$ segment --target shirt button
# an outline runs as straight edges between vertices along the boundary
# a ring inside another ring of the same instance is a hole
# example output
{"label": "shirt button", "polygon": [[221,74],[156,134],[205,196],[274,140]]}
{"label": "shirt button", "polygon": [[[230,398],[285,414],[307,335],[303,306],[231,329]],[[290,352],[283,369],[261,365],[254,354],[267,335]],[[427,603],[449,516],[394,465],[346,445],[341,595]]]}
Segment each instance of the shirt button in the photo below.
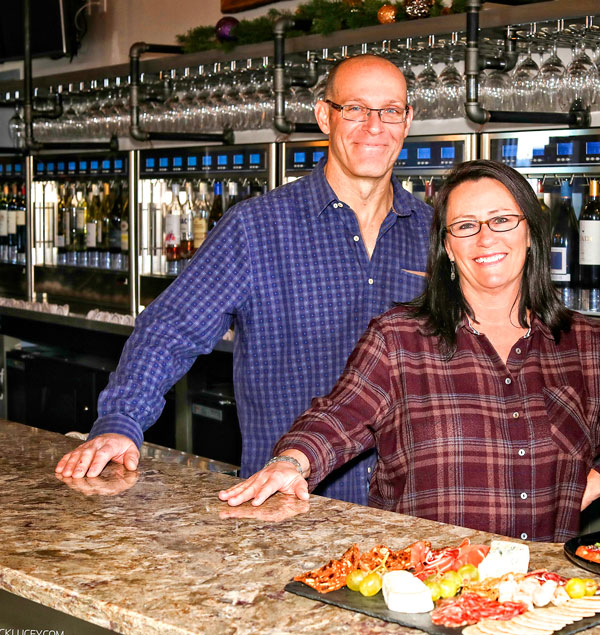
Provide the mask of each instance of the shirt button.
{"label": "shirt button", "polygon": [[370,467],[369,468],[368,466],[367,471],[369,474],[372,472],[372,468]]}
{"label": "shirt button", "polygon": [[517,412],[513,412],[512,417],[515,419],[519,418],[519,413]]}
{"label": "shirt button", "polygon": [[358,242],[360,239],[361,238],[357,235],[356,234],[353,238],[355,242]]}
{"label": "shirt button", "polygon": [[525,455],[526,451],[523,449],[519,449],[518,451],[518,455],[522,457],[523,456]]}
{"label": "shirt button", "polygon": [[521,348],[516,348],[515,351],[517,354],[521,354],[522,350],[521,352]]}
{"label": "shirt button", "polygon": [[527,499],[528,497],[527,493],[523,492],[520,494],[520,498],[523,500]]}
{"label": "shirt button", "polygon": [[512,382],[513,381],[509,378],[506,378],[505,380],[505,384],[510,385]]}
{"label": "shirt button", "polygon": [[368,279],[368,284],[371,285],[375,284],[374,283],[374,280],[371,278]]}
{"label": "shirt button", "polygon": [[520,538],[523,540],[527,540],[528,538],[528,537],[527,533],[523,533],[525,532],[521,533]]}

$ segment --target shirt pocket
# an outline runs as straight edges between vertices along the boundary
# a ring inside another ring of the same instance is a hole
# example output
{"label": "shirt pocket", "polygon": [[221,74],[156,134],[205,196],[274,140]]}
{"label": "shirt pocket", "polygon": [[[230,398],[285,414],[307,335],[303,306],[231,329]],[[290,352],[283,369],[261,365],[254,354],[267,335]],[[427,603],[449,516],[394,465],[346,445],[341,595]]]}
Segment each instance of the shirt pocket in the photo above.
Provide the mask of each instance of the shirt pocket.
{"label": "shirt pocket", "polygon": [[571,455],[576,455],[586,460],[591,460],[593,453],[593,443],[591,433],[589,428],[580,396],[575,388],[571,386],[557,386],[543,388],[544,401],[550,424],[550,434],[555,444],[565,453]]}
{"label": "shirt pocket", "polygon": [[396,301],[403,302],[411,300],[421,294],[425,289],[427,278],[425,272],[420,272],[416,270],[408,269],[400,269],[401,279],[401,283],[400,287],[402,290],[401,294],[403,297],[396,299]]}

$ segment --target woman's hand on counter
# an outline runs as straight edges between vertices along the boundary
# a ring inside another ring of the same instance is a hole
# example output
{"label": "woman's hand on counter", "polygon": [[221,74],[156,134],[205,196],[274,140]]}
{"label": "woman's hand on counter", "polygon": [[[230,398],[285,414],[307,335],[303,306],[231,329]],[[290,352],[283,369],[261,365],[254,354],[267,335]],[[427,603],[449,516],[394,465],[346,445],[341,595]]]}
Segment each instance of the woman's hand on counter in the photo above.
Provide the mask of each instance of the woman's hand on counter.
{"label": "woman's hand on counter", "polygon": [[304,471],[302,476],[295,466],[288,462],[282,461],[274,463],[265,467],[244,481],[228,489],[219,492],[219,498],[232,506],[237,506],[252,499],[252,505],[259,506],[272,495],[277,492],[294,496],[299,499],[305,501],[309,500],[308,485],[304,475],[309,476],[309,463],[307,458],[301,453],[297,451],[289,451],[289,455],[298,460]]}
{"label": "woman's hand on counter", "polygon": [[81,478],[85,476],[92,477],[98,476],[110,461],[123,465],[128,470],[132,471],[136,469],[139,461],[139,452],[134,442],[124,435],[113,433],[106,433],[87,441],[62,457],[55,468],[55,472],[67,477]]}

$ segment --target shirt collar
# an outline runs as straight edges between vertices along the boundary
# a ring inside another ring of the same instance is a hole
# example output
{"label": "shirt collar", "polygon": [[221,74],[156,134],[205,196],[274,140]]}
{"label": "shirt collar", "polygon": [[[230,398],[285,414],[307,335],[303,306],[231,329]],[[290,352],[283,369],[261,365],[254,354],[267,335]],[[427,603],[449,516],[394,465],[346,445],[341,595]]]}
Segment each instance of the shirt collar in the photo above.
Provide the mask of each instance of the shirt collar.
{"label": "shirt collar", "polygon": [[[333,203],[340,202],[338,198],[325,177],[324,170],[327,158],[323,157],[312,171],[306,178],[306,183],[308,187],[308,194],[312,199],[313,204],[311,208],[318,217]],[[393,190],[393,210],[397,216],[409,216],[417,209],[418,203],[417,199],[402,187],[400,180],[392,175],[391,179]]]}

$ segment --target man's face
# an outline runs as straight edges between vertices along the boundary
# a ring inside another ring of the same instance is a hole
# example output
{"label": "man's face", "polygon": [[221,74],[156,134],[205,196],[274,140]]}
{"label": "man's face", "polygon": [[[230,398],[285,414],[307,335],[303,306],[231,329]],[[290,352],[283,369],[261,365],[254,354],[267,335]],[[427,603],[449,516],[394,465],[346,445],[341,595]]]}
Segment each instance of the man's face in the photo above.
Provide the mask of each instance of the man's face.
{"label": "man's face", "polygon": [[[412,119],[412,109],[404,123],[382,123],[377,112],[370,112],[366,122],[355,122],[344,119],[341,112],[323,101],[319,101],[315,109],[317,120],[324,133],[329,135],[329,146],[328,169],[337,170],[352,178],[380,178],[391,172],[409,130]],[[338,70],[330,100],[341,105],[359,105],[374,108],[392,107],[402,110],[406,107],[406,84],[400,71],[390,63],[376,58],[357,58],[346,63]]]}

